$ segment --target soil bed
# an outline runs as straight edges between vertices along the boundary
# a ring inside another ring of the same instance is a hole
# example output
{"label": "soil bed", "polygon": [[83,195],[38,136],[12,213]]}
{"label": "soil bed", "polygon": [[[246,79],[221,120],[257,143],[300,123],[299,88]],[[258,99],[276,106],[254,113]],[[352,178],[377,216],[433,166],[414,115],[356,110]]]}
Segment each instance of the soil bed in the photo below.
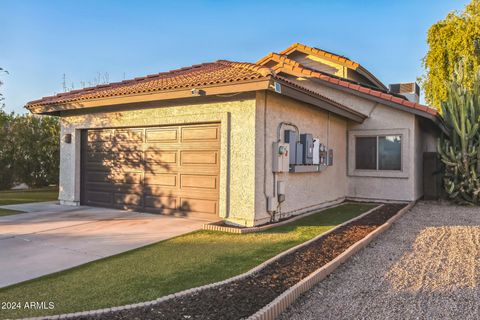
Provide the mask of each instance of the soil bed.
{"label": "soil bed", "polygon": [[286,290],[339,255],[356,242],[360,240],[384,223],[407,204],[385,204],[384,206],[361,218],[348,224],[277,260],[260,271],[245,278],[214,288],[207,289],[193,294],[173,299],[150,306],[107,313],[98,316],[78,317],[74,319],[214,319],[245,319],[256,312],[269,303]]}

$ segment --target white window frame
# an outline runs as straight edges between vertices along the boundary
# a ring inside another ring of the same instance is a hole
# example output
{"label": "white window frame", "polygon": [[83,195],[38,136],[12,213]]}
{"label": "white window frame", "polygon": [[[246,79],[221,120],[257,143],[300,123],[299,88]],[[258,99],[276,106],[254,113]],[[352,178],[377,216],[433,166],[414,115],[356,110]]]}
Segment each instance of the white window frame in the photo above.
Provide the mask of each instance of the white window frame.
{"label": "white window frame", "polygon": [[[408,178],[409,176],[410,164],[408,160],[409,158],[409,153],[410,137],[408,129],[382,129],[378,130],[350,130],[348,133],[348,176],[373,177]],[[401,170],[379,170],[378,155],[378,138],[384,136],[395,136],[393,135],[401,136]],[[356,137],[377,137],[377,169],[356,169]]]}

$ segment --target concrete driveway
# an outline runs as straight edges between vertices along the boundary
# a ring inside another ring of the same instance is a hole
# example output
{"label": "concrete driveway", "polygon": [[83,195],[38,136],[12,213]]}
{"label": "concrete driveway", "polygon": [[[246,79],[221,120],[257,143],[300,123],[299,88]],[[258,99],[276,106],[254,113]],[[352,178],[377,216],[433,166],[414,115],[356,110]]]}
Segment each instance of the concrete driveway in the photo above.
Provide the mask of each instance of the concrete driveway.
{"label": "concrete driveway", "polygon": [[53,203],[44,203],[33,205],[13,205],[1,207],[30,212],[28,213],[0,217],[0,288],[48,274],[56,272],[163,240],[199,229],[208,221],[189,218],[181,218],[108,209],[88,207],[73,207],[63,206]]}

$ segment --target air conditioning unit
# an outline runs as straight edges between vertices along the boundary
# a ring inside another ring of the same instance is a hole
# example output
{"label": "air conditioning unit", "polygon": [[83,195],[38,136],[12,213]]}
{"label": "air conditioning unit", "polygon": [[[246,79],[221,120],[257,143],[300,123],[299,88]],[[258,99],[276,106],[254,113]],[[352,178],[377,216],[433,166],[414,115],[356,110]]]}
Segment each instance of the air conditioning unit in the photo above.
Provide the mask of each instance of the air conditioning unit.
{"label": "air conditioning unit", "polygon": [[389,91],[395,94],[399,94],[404,96],[410,101],[417,103],[419,102],[420,94],[420,88],[416,82],[412,82],[408,83],[402,83],[390,84],[389,87]]}

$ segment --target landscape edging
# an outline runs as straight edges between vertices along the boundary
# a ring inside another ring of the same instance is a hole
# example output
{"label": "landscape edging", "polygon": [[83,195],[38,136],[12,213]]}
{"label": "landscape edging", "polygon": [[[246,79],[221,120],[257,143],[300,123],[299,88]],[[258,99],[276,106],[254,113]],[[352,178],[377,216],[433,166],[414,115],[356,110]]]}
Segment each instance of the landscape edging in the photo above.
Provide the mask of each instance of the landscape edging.
{"label": "landscape edging", "polygon": [[69,313],[57,315],[24,318],[21,320],[39,320],[68,319],[80,316],[94,316],[114,311],[119,311],[143,307],[163,302],[172,299],[177,298],[207,289],[214,288],[234,281],[243,279],[264,268],[269,264],[290,253],[317,240],[318,238],[323,237],[333,232],[347,224],[357,220],[382,207],[385,204],[379,204],[379,205],[365,212],[358,216],[344,222],[331,229],[295,246],[280,253],[246,272],[230,278],[217,282],[185,290],[167,295],[154,300],[132,304],[87,311]]}
{"label": "landscape edging", "polygon": [[222,225],[215,225],[220,221],[203,224],[202,229],[210,231],[224,232],[238,234],[245,234],[259,232],[264,231],[269,229],[287,224],[306,217],[320,212],[330,208],[345,204],[354,203],[351,201],[347,201],[343,198],[339,201],[335,200],[328,205],[320,208],[313,209],[303,213],[291,216],[284,220],[263,225],[259,226],[239,228],[234,226]]}
{"label": "landscape edging", "polygon": [[303,279],[285,291],[272,301],[247,319],[250,320],[274,320],[294,302],[302,294],[309,290],[315,285],[326,277],[353,255],[368,245],[373,240],[386,230],[390,228],[397,220],[414,206],[416,202],[413,201],[403,208],[379,227],[360,240],[355,243],[338,256]]}

